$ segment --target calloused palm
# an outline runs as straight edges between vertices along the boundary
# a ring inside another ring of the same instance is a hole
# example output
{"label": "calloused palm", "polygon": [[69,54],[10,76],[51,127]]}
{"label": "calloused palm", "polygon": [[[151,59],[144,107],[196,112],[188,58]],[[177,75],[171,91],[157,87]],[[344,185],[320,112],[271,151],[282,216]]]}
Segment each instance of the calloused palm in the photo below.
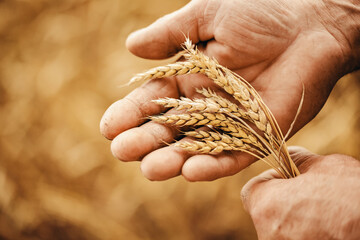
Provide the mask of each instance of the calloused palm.
{"label": "calloused palm", "polygon": [[[249,81],[258,91],[277,119],[283,131],[286,132],[294,118],[305,85],[305,96],[303,108],[294,128],[293,134],[312,119],[321,109],[337,79],[344,74],[346,45],[342,43],[345,38],[328,17],[329,6],[325,7],[322,1],[265,0],[253,1],[238,0],[230,1],[191,1],[187,6],[160,19],[148,27],[130,35],[127,41],[127,47],[133,54],[150,59],[159,59],[168,57],[179,51],[185,34],[204,51],[206,55],[216,58],[221,64],[231,69]],[[124,161],[142,160],[141,169],[144,175],[151,180],[164,180],[181,174],[189,181],[210,180],[234,174],[251,164],[254,160],[246,154],[235,152],[225,152],[218,155],[194,155],[175,147],[169,146],[163,143],[173,141],[179,134],[177,129],[152,122],[145,122],[144,117],[165,112],[163,108],[151,102],[153,98],[186,96],[190,98],[198,97],[195,88],[208,87],[221,91],[207,77],[196,75],[188,75],[164,79],[153,80],[136,89],[123,99],[116,102],[106,111],[101,122],[101,131],[106,138],[113,139],[112,152],[118,158]]]}

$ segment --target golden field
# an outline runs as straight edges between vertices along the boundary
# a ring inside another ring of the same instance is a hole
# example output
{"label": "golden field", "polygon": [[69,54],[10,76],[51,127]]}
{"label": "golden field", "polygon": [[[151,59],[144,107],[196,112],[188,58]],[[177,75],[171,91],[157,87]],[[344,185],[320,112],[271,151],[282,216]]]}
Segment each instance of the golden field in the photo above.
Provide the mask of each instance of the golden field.
{"label": "golden field", "polygon": [[[130,79],[133,74],[161,64],[167,61],[151,61],[138,58],[130,54],[124,46],[127,35],[138,28],[144,27],[163,15],[179,8],[189,2],[184,0],[171,1],[161,0],[123,0],[119,1],[101,0],[64,0],[60,1],[40,0],[0,1],[0,125],[0,238],[9,239],[216,239],[257,239],[250,217],[244,212],[240,198],[241,187],[252,177],[267,168],[263,163],[258,162],[236,175],[211,182],[189,183],[180,177],[162,182],[152,182],[144,178],[139,169],[139,163],[123,163],[114,159],[110,152],[110,143],[99,134],[99,123],[103,113],[111,103],[125,96],[132,89],[118,87]],[[319,154],[341,153],[360,158],[360,74],[353,74],[345,77],[338,83],[324,108],[316,118],[290,140],[290,144],[303,146]]]}

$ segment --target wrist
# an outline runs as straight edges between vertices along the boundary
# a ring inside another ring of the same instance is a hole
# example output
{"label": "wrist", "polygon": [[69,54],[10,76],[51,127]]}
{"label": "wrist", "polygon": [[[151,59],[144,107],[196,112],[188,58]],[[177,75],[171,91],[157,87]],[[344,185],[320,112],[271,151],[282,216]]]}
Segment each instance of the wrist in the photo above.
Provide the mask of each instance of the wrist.
{"label": "wrist", "polygon": [[325,26],[329,26],[327,29],[332,36],[337,40],[341,48],[344,59],[344,75],[360,68],[360,0],[323,0],[327,14],[327,16],[322,19]]}

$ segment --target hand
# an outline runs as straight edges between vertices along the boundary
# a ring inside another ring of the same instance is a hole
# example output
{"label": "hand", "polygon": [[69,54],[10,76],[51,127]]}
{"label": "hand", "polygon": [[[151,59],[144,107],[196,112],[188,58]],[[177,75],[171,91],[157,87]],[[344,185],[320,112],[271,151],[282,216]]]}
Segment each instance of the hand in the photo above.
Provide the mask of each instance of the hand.
{"label": "hand", "polygon": [[[283,131],[286,132],[294,118],[302,93],[302,83],[305,87],[305,97],[303,109],[296,123],[293,133],[310,121],[320,110],[338,78],[355,68],[351,63],[357,53],[354,49],[356,36],[350,31],[345,35],[339,29],[352,29],[354,22],[345,9],[332,3],[326,4],[322,1],[261,0],[257,1],[206,1],[194,0],[183,8],[160,19],[148,27],[130,35],[127,41],[127,47],[134,54],[144,58],[159,59],[168,57],[179,51],[185,34],[209,56],[214,57],[223,65],[235,71],[249,81],[258,91],[277,119]],[[101,122],[101,132],[107,138],[113,140],[111,148],[114,155],[122,161],[142,160],[141,169],[144,175],[151,180],[164,180],[181,174],[189,181],[210,180],[234,174],[251,164],[254,160],[247,155],[236,152],[223,153],[215,156],[205,155],[192,155],[180,149],[170,146],[166,146],[164,142],[170,143],[179,136],[179,132],[171,127],[152,122],[145,122],[145,116],[162,113],[166,110],[149,101],[157,98],[186,96],[190,98],[197,97],[195,88],[210,87],[221,92],[207,77],[196,75],[187,75],[165,79],[153,80],[136,89],[123,99],[116,102],[106,111]],[[337,26],[332,16],[344,16],[342,26]],[[351,9],[351,5],[347,5],[347,10]],[[353,9],[352,14],[358,13]]]}
{"label": "hand", "polygon": [[259,239],[349,239],[360,239],[360,161],[346,155],[336,155],[322,156],[313,154],[302,148],[289,148],[293,159],[303,174],[293,179],[279,179],[274,170],[269,170],[250,180],[244,187],[242,191],[242,197],[245,209],[249,212],[253,220]]}

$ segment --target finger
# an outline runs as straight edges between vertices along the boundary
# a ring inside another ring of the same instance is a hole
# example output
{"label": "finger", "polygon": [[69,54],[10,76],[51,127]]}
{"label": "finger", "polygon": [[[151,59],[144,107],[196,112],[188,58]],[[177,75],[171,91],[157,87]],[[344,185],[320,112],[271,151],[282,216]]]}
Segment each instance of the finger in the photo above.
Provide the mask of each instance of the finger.
{"label": "finger", "polygon": [[[262,189],[269,189],[269,183],[273,188],[274,184],[274,181],[268,182],[271,180],[277,179],[277,183],[284,181],[278,173],[274,169],[270,169],[253,178],[246,183],[243,188],[241,192],[241,196],[245,210],[249,212],[253,209],[253,206],[257,205],[256,201],[263,199],[263,195],[266,192]],[[311,163],[315,158],[319,156],[310,152],[306,148],[294,146],[288,148],[290,154],[292,159],[299,169],[300,172],[303,173],[307,171]],[[257,196],[260,194],[262,197]]]}
{"label": "finger", "polygon": [[[141,170],[144,176],[150,180],[155,181],[160,181],[169,179],[177,176],[181,174],[181,170],[184,163],[193,153],[172,145],[165,147],[161,148],[149,153],[149,154],[144,157],[141,163]],[[185,138],[180,141],[188,141],[188,138]]]}
{"label": "finger", "polygon": [[177,129],[173,127],[151,121],[139,127],[132,128],[120,134],[112,141],[111,146],[111,150],[114,156],[120,160],[125,162],[132,161],[136,161],[141,160],[144,156],[153,151],[173,141],[178,133]]}
{"label": "finger", "polygon": [[211,181],[220,178],[233,175],[237,173],[243,169],[247,167],[256,161],[252,156],[245,153],[233,151],[228,153],[227,151],[217,155],[196,155],[189,158],[185,163],[182,170],[182,175],[189,181]]}
{"label": "finger", "polygon": [[241,197],[245,210],[249,212],[253,205],[255,205],[258,198],[257,198],[253,196],[253,192],[255,191],[255,188],[257,188],[263,183],[273,179],[280,179],[281,181],[281,177],[274,169],[270,169],[266,171],[248,181],[243,187],[241,191]]}
{"label": "finger", "polygon": [[133,91],[123,99],[120,100],[114,103],[107,109],[102,118],[100,124],[100,130],[103,136],[109,139],[112,139],[122,132],[139,125],[146,121],[146,117],[152,115],[161,113],[164,109],[157,104],[150,102],[152,100],[164,97],[171,97],[178,98],[178,93],[175,78],[168,78],[166,79],[161,79],[151,80]]}
{"label": "finger", "polygon": [[[185,36],[189,36],[194,43],[207,40],[212,38],[213,27],[212,20],[218,7],[214,6],[207,12],[206,18],[207,22],[202,22],[204,11],[206,8],[206,1],[192,1],[184,7],[159,19],[149,26],[133,33],[129,36],[126,42],[127,48],[134,54],[143,58],[158,59],[166,58],[174,54],[181,49],[181,44],[185,41]],[[218,2],[213,2],[212,5],[218,5]]]}
{"label": "finger", "polygon": [[[241,197],[246,211],[250,212],[257,203],[256,202],[264,198],[265,190],[263,189],[269,189],[271,183],[271,187],[274,187],[274,181],[268,182],[271,180],[277,179],[277,183],[284,181],[278,173],[273,169],[271,169],[264,172],[248,181],[244,186],[241,192]],[[292,159],[298,168],[301,173],[305,173],[311,165],[312,161],[320,156],[310,152],[306,149],[302,147],[294,146],[288,147],[288,149]],[[257,195],[261,195],[260,197]]]}
{"label": "finger", "polygon": [[[254,158],[246,154],[243,154],[239,152],[225,152],[215,155],[211,155],[199,154],[195,152],[190,152],[172,145],[167,147],[162,148],[150,153],[142,159],[141,168],[144,176],[151,180],[165,180],[176,176],[181,173],[187,181],[208,181],[223,177],[232,175],[240,171],[254,162]],[[185,137],[180,141],[191,141],[189,137]]]}
{"label": "finger", "polygon": [[[238,152],[225,152],[215,155],[195,154],[173,146],[168,146],[152,152],[145,156],[141,164],[141,168],[144,176],[152,180],[164,180],[176,176],[181,173],[187,181],[208,181],[235,174],[248,166],[255,161],[250,155]],[[184,142],[188,140],[188,138],[183,138]]]}
{"label": "finger", "polygon": [[288,149],[289,152],[291,157],[295,164],[298,168],[301,173],[304,173],[308,171],[310,167],[314,160],[315,160],[322,156],[320,156],[311,152],[305,148],[304,147],[296,146],[292,146],[288,147]]}
{"label": "finger", "polygon": [[[173,142],[178,136],[181,126],[172,125],[159,123],[154,121],[150,121],[140,126],[132,128],[125,131],[116,136],[113,140],[111,144],[111,150],[114,156],[115,157],[122,161],[128,162],[129,161],[137,161],[142,159],[146,155],[155,150]],[[177,114],[181,111],[174,109],[170,109],[164,114],[167,115]]]}

